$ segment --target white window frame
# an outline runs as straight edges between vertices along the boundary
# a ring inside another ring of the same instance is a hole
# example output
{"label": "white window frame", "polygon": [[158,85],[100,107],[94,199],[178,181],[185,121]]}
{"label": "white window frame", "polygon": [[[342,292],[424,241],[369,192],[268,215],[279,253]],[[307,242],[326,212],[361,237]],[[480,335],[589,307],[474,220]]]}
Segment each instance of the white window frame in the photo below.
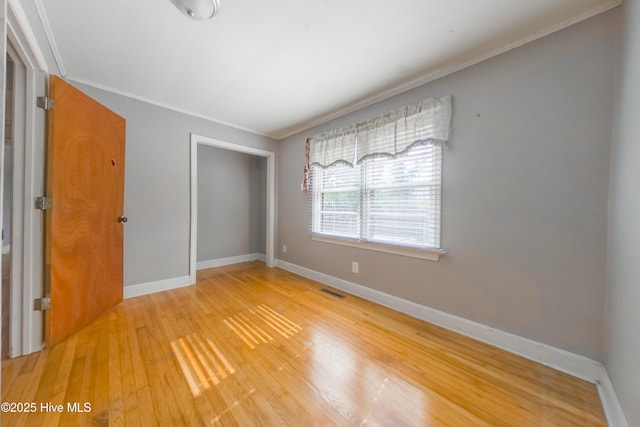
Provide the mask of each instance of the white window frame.
{"label": "white window frame", "polygon": [[[359,237],[353,238],[321,233],[314,231],[319,220],[322,193],[315,188],[317,184],[317,179],[312,179],[311,202],[311,239],[315,241],[352,247],[410,257],[434,261],[438,261],[441,256],[447,252],[441,248],[423,248],[395,243],[386,243],[364,240],[363,236],[364,232],[364,219],[363,206],[360,206],[359,214],[360,218]],[[442,193],[442,151],[440,154],[440,165],[439,188]],[[375,187],[364,188],[364,178],[362,178],[363,186],[359,191],[364,192],[377,188]],[[442,200],[440,197],[439,210],[439,215],[440,221],[442,216]],[[312,175],[317,174],[321,169],[314,165]],[[438,231],[440,234],[440,245],[441,243],[441,233],[442,229],[441,222],[438,225]],[[361,170],[361,178],[366,174],[365,170]],[[366,169],[366,160],[361,167]],[[443,146],[439,146],[441,151]]]}

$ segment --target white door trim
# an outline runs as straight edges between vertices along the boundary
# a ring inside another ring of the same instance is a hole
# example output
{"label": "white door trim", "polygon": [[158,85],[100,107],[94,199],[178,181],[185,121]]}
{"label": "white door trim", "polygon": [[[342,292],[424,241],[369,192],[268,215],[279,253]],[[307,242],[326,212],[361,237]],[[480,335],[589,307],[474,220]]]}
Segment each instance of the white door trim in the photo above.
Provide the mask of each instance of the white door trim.
{"label": "white door trim", "polygon": [[7,29],[8,37],[14,47],[22,57],[23,62],[27,69],[48,72],[48,68],[42,52],[39,46],[34,32],[29,23],[24,10],[19,0],[8,0],[7,11]]}
{"label": "white door trim", "polygon": [[191,133],[191,154],[190,169],[191,173],[190,186],[191,203],[190,214],[190,260],[189,275],[192,283],[196,282],[197,258],[196,254],[197,244],[197,155],[198,144],[216,147],[247,154],[263,157],[267,158],[266,237],[266,265],[271,268],[275,266],[275,153],[270,151],[260,149],[215,139],[208,137]]}
{"label": "white door trim", "polygon": [[14,189],[18,190],[14,195],[14,237],[21,240],[22,246],[14,245],[12,268],[13,279],[12,298],[10,357],[15,357],[42,350],[44,336],[43,325],[43,312],[33,311],[33,300],[42,296],[44,259],[43,254],[43,213],[34,209],[33,202],[36,196],[44,194],[44,176],[45,122],[44,111],[36,108],[36,97],[45,95],[45,75],[47,68],[45,60],[19,1],[9,0],[7,6],[7,52],[15,63],[21,65],[23,74],[18,78],[20,87],[16,87],[16,98],[21,98],[16,104],[16,115],[20,116],[20,136],[23,146],[15,152],[14,159],[15,172],[19,172],[14,177]]}
{"label": "white door trim", "polygon": [[[22,202],[25,198],[24,178],[25,166],[26,126],[25,117],[26,109],[25,105],[26,95],[26,68],[11,43],[7,43],[7,55],[13,63],[14,77],[13,87],[12,126],[12,142],[11,159],[13,171],[11,180],[12,190],[11,214],[12,220],[10,234],[11,255],[10,260],[10,289],[9,352],[9,357],[16,357],[23,354],[23,324],[24,320],[23,311],[23,289],[24,235],[23,235],[25,220],[24,210],[25,206]],[[3,206],[3,216],[8,208]],[[2,188],[3,193],[6,188],[4,182]],[[5,116],[9,109],[5,108]],[[3,204],[6,199],[3,194]],[[3,164],[7,160],[3,158]]]}

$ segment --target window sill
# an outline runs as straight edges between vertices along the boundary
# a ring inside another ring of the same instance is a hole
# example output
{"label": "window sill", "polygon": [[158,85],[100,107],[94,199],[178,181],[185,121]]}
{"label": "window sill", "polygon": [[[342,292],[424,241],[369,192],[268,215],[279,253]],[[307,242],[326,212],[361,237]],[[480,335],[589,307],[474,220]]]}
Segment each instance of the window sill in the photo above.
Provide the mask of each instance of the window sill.
{"label": "window sill", "polygon": [[398,255],[433,261],[439,261],[440,256],[444,255],[446,251],[442,249],[422,249],[379,243],[366,242],[345,238],[312,233],[310,236],[312,240],[321,242],[334,244],[393,254]]}

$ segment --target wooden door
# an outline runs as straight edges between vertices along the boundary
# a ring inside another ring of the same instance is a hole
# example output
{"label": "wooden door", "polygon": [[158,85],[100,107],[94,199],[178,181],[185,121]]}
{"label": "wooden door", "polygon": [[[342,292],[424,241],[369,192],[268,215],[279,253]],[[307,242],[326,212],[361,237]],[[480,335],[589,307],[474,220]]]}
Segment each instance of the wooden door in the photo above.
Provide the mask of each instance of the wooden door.
{"label": "wooden door", "polygon": [[125,120],[58,77],[50,76],[49,97],[53,99],[53,108],[48,111],[47,194],[52,204],[46,212],[45,248],[46,286],[51,301],[45,317],[46,345],[52,346],[94,320],[101,314],[121,302],[123,297],[123,206],[125,139]]}

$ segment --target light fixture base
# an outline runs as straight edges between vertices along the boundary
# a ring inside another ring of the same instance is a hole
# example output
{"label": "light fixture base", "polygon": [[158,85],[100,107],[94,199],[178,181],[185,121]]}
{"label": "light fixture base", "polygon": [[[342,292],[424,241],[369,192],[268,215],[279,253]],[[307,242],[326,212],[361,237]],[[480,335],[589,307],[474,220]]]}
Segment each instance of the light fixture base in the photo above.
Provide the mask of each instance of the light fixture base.
{"label": "light fixture base", "polygon": [[181,13],[190,18],[196,20],[205,20],[210,19],[218,13],[220,6],[220,0],[170,0]]}

